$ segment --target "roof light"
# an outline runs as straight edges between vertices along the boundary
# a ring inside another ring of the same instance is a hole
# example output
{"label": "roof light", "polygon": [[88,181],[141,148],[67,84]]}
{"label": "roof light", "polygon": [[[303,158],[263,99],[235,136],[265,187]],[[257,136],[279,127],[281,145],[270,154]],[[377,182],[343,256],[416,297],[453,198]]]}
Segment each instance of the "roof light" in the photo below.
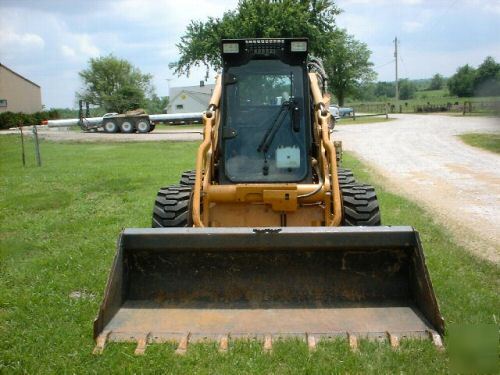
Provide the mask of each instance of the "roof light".
{"label": "roof light", "polygon": [[291,52],[307,52],[307,41],[292,41],[291,44]]}
{"label": "roof light", "polygon": [[239,53],[239,44],[237,43],[223,43],[223,53]]}

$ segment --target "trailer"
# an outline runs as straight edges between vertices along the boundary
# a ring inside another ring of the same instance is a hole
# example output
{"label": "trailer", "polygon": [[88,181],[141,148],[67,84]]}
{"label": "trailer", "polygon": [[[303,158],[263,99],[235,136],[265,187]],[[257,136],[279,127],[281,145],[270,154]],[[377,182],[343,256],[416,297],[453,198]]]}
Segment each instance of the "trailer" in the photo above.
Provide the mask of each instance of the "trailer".
{"label": "trailer", "polygon": [[173,125],[189,124],[194,123],[201,123],[202,119],[202,113],[155,114],[149,115],[140,109],[127,112],[123,114],[113,113],[108,113],[100,117],[89,117],[88,104],[85,115],[83,113],[82,104],[80,104],[80,111],[79,118],[70,119],[48,120],[43,121],[41,125],[47,125],[51,128],[79,126],[84,131],[97,131],[101,130],[107,133],[132,133],[136,132],[141,133],[148,133],[154,130],[157,123],[165,123]]}

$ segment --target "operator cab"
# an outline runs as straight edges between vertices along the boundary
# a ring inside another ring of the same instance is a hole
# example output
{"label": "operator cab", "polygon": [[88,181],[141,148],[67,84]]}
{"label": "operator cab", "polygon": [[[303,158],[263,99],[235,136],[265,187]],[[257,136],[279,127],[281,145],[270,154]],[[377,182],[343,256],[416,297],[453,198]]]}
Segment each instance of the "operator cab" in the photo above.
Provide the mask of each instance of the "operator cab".
{"label": "operator cab", "polygon": [[221,133],[222,167],[223,173],[219,173],[220,183],[251,183],[280,182],[287,183],[303,181],[310,177],[309,148],[310,131],[309,100],[309,85],[307,73],[307,39],[247,39],[222,41],[223,71],[223,82],[221,112]]}

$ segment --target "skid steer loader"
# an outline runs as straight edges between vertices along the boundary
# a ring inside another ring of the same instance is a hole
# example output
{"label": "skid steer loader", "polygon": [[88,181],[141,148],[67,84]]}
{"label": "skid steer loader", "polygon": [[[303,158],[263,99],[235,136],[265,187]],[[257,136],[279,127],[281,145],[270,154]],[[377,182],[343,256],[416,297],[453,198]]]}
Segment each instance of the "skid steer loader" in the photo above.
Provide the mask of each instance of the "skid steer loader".
{"label": "skid steer loader", "polygon": [[185,353],[189,342],[208,339],[220,341],[220,351],[226,351],[231,339],[248,338],[262,340],[265,350],[271,350],[274,339],[293,336],[302,336],[312,350],[320,339],[344,336],[355,350],[359,338],[386,339],[395,348],[402,338],[429,338],[440,347],[444,325],[428,274],[418,233],[411,227],[381,227],[379,207],[373,187],[356,182],[350,170],[340,168],[340,145],[331,141],[329,127],[331,121],[326,98],[326,77],[320,61],[308,56],[308,40],[302,38],[222,40],[221,47],[223,70],[219,76],[207,110],[203,115],[204,137],[196,155],[196,170],[183,173],[180,184],[161,188],[154,204],[153,229],[125,229],[121,234],[102,304],[94,324],[95,353],[101,353],[107,341],[137,341],[136,354],[143,354],[148,343],[178,341],[177,353]]}

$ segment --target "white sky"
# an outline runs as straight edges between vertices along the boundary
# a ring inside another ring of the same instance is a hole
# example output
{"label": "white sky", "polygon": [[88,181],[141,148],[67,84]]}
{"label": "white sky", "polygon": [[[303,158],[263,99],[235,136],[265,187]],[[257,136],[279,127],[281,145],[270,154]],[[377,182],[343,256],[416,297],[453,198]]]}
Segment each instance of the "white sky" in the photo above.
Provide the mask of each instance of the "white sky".
{"label": "white sky", "polygon": [[[75,93],[80,87],[78,72],[85,68],[89,58],[110,53],[130,61],[144,72],[153,74],[157,93],[161,96],[168,95],[167,78],[171,79],[170,86],[196,85],[205,77],[204,69],[194,70],[190,77],[175,77],[167,64],[178,60],[176,45],[191,19],[205,20],[209,16],[221,16],[223,12],[236,6],[237,0],[122,0],[118,1],[104,0],[67,1],[61,0],[0,0],[0,62],[42,86],[43,103],[48,107],[75,107]],[[344,11],[337,19],[337,24],[367,44],[373,53],[372,58],[379,80],[394,80],[393,40],[396,35],[400,41],[400,77],[427,78],[438,72],[446,76],[453,74],[457,67],[467,63],[477,66],[489,55],[500,61],[500,0],[399,0],[338,0],[337,4]]]}

